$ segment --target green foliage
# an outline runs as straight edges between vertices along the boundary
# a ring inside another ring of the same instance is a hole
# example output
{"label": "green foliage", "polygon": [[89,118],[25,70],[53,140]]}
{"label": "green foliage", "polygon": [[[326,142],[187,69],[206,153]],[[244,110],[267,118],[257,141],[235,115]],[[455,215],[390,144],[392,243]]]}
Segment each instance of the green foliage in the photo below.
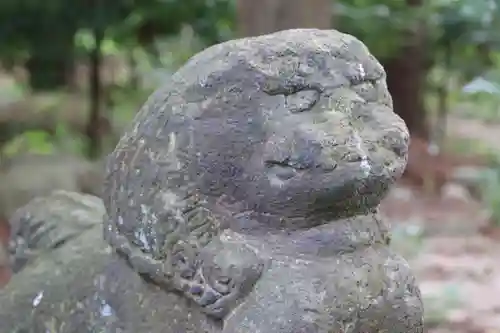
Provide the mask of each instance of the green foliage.
{"label": "green foliage", "polygon": [[26,87],[25,87],[14,80],[13,78],[5,76],[1,78],[0,85],[0,100],[3,105],[13,102],[21,100],[25,96],[26,92]]}
{"label": "green foliage", "polygon": [[49,134],[44,131],[29,131],[18,136],[13,139],[3,147],[2,151],[2,155],[7,157],[14,156],[18,154],[27,152],[31,153],[46,154],[50,154],[54,152],[54,146],[50,137]]}
{"label": "green foliage", "polygon": [[[353,34],[365,42],[375,55],[382,60],[393,57],[407,40],[408,32],[416,31],[420,26],[424,26],[429,64],[434,65],[445,64],[447,70],[457,68],[469,78],[476,75],[486,67],[491,66],[488,62],[489,51],[499,49],[500,43],[500,0],[443,0],[439,1],[423,0],[422,6],[414,7],[407,6],[406,1],[396,0],[386,0],[382,1],[368,0],[337,0],[335,11],[338,17],[335,22],[343,31]],[[483,50],[478,45],[484,46]]]}
{"label": "green foliage", "polygon": [[500,225],[500,166],[495,169],[484,173],[482,185],[482,195],[483,201],[486,206],[491,212],[491,218],[492,222],[496,225]]}
{"label": "green foliage", "polygon": [[[234,0],[125,0],[88,2],[83,0],[66,1],[62,0],[48,0],[44,2],[29,0],[5,0],[0,2],[0,61],[24,60],[34,55],[44,59],[87,55],[95,45],[92,30],[98,27],[105,28],[106,34],[102,47],[105,54],[131,54],[141,70],[161,67],[171,71],[183,64],[192,54],[209,45],[231,38],[235,27]],[[374,54],[381,60],[386,60],[396,55],[409,39],[407,35],[425,25],[427,60],[431,68],[440,67],[445,75],[451,71],[458,74],[462,84],[483,73],[487,68],[499,63],[500,55],[494,54],[500,45],[500,0],[422,0],[422,6],[410,7],[405,0],[332,0],[335,14],[334,25],[343,31],[353,34],[365,42]],[[429,77],[432,87],[438,87],[446,81],[447,75]],[[173,38],[180,34],[182,38]]]}
{"label": "green foliage", "polygon": [[[76,33],[75,38],[75,46],[79,49],[84,50],[86,54],[90,51],[95,48],[95,40],[93,35],[90,29],[81,29]],[[114,40],[107,38],[103,42],[101,47],[103,54],[109,55],[114,54],[118,54],[120,51],[120,46]]]}
{"label": "green foliage", "polygon": [[35,55],[42,59],[58,59],[58,57],[71,57],[71,53],[87,54],[94,45],[91,30],[97,28],[105,29],[105,52],[114,52],[123,48],[133,48],[138,46],[149,48],[157,37],[176,35],[184,25],[189,24],[206,45],[229,39],[234,28],[234,18],[233,1],[227,0],[138,0],[97,1],[75,0],[71,1],[59,0],[36,1],[32,0],[1,0],[0,7],[0,61],[7,62],[23,61]]}
{"label": "green foliage", "polygon": [[169,37],[158,42],[158,48],[160,51],[160,59],[158,59],[163,67],[175,71],[180,67],[195,54],[199,52],[209,45],[201,36],[197,34],[191,26],[187,25],[182,27],[179,36]]}
{"label": "green foliage", "polygon": [[120,128],[124,126],[130,122],[133,118],[144,102],[153,91],[155,89],[134,89],[130,87],[126,86],[120,86],[116,87],[112,93],[112,99],[117,102],[112,110],[113,120]]}
{"label": "green foliage", "polygon": [[53,139],[52,143],[57,149],[59,151],[69,152],[79,154],[83,154],[86,147],[86,143],[85,138],[70,132],[66,127],[66,126],[60,123],[56,129],[56,133]]}
{"label": "green foliage", "polygon": [[67,152],[75,154],[83,154],[86,145],[85,138],[81,137],[69,131],[63,124],[59,124],[55,135],[51,135],[45,131],[39,130],[35,130],[27,131],[15,137],[2,147],[1,154],[2,156],[9,157],[25,153],[48,154],[52,154],[56,152]]}
{"label": "green foliage", "polygon": [[394,55],[403,43],[405,38],[404,32],[416,29],[420,18],[424,16],[424,8],[409,8],[404,1],[398,0],[387,0],[383,1],[367,0],[338,0],[335,6],[336,24],[341,30],[354,35],[362,40],[377,57],[382,58],[386,58]]}
{"label": "green foliage", "polygon": [[458,0],[436,6],[435,23],[431,25],[432,51],[436,60],[446,64],[449,69],[458,69],[462,74],[463,79],[467,81],[494,65],[491,61],[491,53],[500,48],[500,39],[497,32],[500,27],[500,0]]}
{"label": "green foliage", "polygon": [[126,44],[134,44],[145,40],[149,42],[148,38],[152,35],[155,36],[170,36],[179,32],[184,24],[188,24],[192,26],[195,32],[203,38],[205,42],[211,44],[227,39],[234,26],[234,11],[231,0],[185,0],[181,1],[145,0],[136,4],[133,10],[124,19],[120,24],[110,26],[109,32],[112,37]]}
{"label": "green foliage", "polygon": [[482,160],[486,161],[487,165],[494,166],[499,164],[499,157],[497,149],[488,144],[483,141],[476,139],[454,137],[449,140],[447,140],[446,145],[444,150],[456,155],[462,156],[466,156],[473,152],[475,156],[480,156]]}

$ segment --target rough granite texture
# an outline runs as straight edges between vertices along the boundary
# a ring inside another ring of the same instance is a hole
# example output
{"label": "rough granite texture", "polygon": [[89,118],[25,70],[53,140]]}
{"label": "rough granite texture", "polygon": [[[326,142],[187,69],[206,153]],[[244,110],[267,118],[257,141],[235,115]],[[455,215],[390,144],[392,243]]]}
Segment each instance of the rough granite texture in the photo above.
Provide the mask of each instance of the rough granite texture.
{"label": "rough granite texture", "polygon": [[18,272],[28,263],[43,253],[65,245],[69,241],[78,236],[84,231],[96,225],[101,226],[103,217],[106,213],[102,200],[94,196],[59,190],[55,190],[48,196],[35,198],[15,212],[9,221],[11,225],[11,234],[9,248],[13,271]]}
{"label": "rough granite texture", "polygon": [[[0,332],[9,332],[21,320],[27,332],[42,332],[52,323],[52,332],[105,332],[323,333],[342,332],[375,333],[423,333],[423,309],[419,290],[407,262],[389,249],[389,231],[377,213],[380,201],[406,166],[409,135],[404,122],[394,114],[382,67],[357,38],[331,30],[302,29],[231,41],[208,48],[191,59],[146,102],[108,160],[103,197],[107,215],[104,220],[104,236],[112,251],[101,244],[99,228],[92,227],[63,247],[56,248],[42,264],[42,257],[24,269],[0,296]],[[17,312],[41,290],[46,290],[27,321]]]}

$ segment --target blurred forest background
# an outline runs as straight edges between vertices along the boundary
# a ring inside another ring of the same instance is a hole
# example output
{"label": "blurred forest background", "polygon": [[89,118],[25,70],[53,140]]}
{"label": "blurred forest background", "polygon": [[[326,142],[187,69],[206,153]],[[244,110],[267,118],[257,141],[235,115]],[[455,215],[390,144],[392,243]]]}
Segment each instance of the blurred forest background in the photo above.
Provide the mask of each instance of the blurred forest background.
{"label": "blurred forest background", "polygon": [[6,241],[8,234],[8,219],[12,212],[32,198],[59,188],[99,195],[103,157],[113,149],[120,135],[146,98],[192,55],[206,47],[232,38],[257,35],[290,28],[334,28],[354,35],[364,42],[385,67],[395,110],[406,122],[412,135],[409,163],[404,178],[383,202],[382,210],[394,228],[394,244],[411,262],[419,277],[425,300],[428,330],[434,332],[500,332],[500,266],[495,258],[500,249],[500,0],[112,0],[1,0],[0,5],[0,223],[0,238]]}

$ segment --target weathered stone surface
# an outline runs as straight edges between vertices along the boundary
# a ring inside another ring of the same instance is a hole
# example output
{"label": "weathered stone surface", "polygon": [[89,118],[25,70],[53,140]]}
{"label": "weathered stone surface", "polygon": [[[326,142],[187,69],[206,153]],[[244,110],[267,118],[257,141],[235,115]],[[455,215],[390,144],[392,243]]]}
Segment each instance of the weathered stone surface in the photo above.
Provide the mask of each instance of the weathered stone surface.
{"label": "weathered stone surface", "polygon": [[[383,68],[359,40],[333,31],[291,30],[257,38],[234,41],[210,48],[194,57],[172,77],[171,81],[149,99],[109,159],[107,184],[104,199],[110,216],[105,228],[107,238],[116,249],[128,258],[132,266],[158,283],[177,290],[199,305],[207,314],[221,318],[240,318],[233,326],[233,332],[241,330],[248,306],[237,306],[239,300],[248,298],[263,306],[270,293],[270,285],[302,287],[312,281],[331,281],[332,288],[311,288],[308,296],[315,299],[326,293],[330,299],[294,309],[287,304],[288,309],[305,313],[306,308],[326,316],[306,319],[295,314],[295,321],[334,328],[325,321],[326,317],[354,319],[354,314],[337,306],[348,304],[347,298],[351,292],[364,301],[367,308],[399,307],[402,315],[412,312],[413,318],[404,325],[367,315],[366,320],[379,323],[379,329],[409,326],[402,332],[418,326],[419,296],[413,290],[411,276],[403,261],[385,250],[386,232],[381,228],[374,211],[394,180],[401,175],[407,160],[408,134],[405,124],[392,110],[392,102],[386,87]],[[258,328],[264,331],[279,330],[275,319],[259,316],[245,329]],[[301,302],[306,295],[285,289],[273,296],[289,302]],[[370,276],[377,275],[384,288],[371,289]],[[355,258],[347,264],[342,258],[344,251]],[[351,277],[340,290],[336,284],[347,276]],[[360,292],[356,281],[369,286],[365,292]],[[373,274],[371,264],[386,266]],[[395,278],[389,266],[404,273]],[[380,293],[388,293],[385,300],[375,300]],[[291,264],[301,258],[310,264]],[[372,258],[366,257],[367,245],[373,253]],[[274,271],[274,265],[291,267]],[[314,258],[320,252],[324,258]]]}
{"label": "weathered stone surface", "polygon": [[[92,228],[70,243],[74,250],[55,249],[55,257],[74,251],[75,260],[64,261],[64,289],[30,280],[36,273],[39,280],[51,271],[37,261],[25,269],[0,297],[0,331],[11,329],[18,316],[10,314],[23,299],[41,289],[49,291],[31,318],[30,327],[42,329],[47,322],[65,323],[56,332],[90,332],[95,330],[133,332],[295,333],[360,332],[423,333],[420,293],[406,261],[390,250],[388,232],[378,213],[378,204],[396,178],[400,177],[407,161],[408,133],[402,120],[394,114],[382,67],[358,39],[338,32],[305,29],[285,31],[270,35],[227,42],[210,48],[195,56],[147,101],[109,158],[103,200],[108,214],[104,223],[104,236],[116,254],[108,256],[99,251],[105,247],[96,240],[96,229]],[[30,281],[31,289],[20,296],[14,291]],[[90,267],[84,274],[79,272],[81,265]]]}
{"label": "weathered stone surface", "polygon": [[[146,333],[181,332],[191,333],[220,331],[220,324],[196,310],[192,311],[191,306],[185,297],[172,293],[166,292],[159,287],[151,284],[130,268],[124,260],[113,255],[112,251],[102,239],[102,224],[95,223],[98,219],[102,222],[103,206],[101,199],[76,193],[59,191],[48,196],[35,199],[14,214],[17,219],[26,219],[34,223],[39,222],[44,226],[50,226],[50,233],[37,235],[44,241],[37,245],[44,250],[34,252],[28,265],[12,279],[5,289],[0,289],[0,332],[24,332],[28,333],[51,332],[80,332],[84,333],[97,332],[142,332]],[[49,241],[51,235],[58,239],[67,238],[58,246]],[[74,224],[82,227],[76,235],[71,234],[74,230],[69,230],[68,226]]]}
{"label": "weathered stone surface", "polygon": [[79,236],[82,232],[97,225],[101,225],[103,217],[106,213],[102,201],[98,198],[93,196],[64,191],[55,191],[48,196],[35,198],[26,205],[16,211],[10,219],[11,229],[11,236],[9,248],[12,260],[12,265],[14,272],[19,271],[25,264],[38,256],[43,252],[51,251],[56,248],[63,246],[72,239]]}

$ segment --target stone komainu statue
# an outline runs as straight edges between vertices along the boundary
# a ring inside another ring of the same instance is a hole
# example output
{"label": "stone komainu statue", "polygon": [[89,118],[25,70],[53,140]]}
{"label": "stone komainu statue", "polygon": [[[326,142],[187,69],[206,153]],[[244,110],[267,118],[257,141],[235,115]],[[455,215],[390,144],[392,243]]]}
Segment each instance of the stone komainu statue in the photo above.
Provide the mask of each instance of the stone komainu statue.
{"label": "stone komainu statue", "polygon": [[[146,102],[109,158],[103,200],[107,213],[104,219],[104,237],[111,251],[100,241],[101,229],[93,227],[26,267],[0,296],[0,331],[12,330],[17,317],[6,311],[18,311],[24,301],[31,317],[22,324],[44,329],[51,324],[55,332],[93,332],[100,331],[141,332],[306,333],[360,332],[423,333],[423,311],[419,289],[406,261],[389,249],[389,234],[378,213],[379,202],[406,166],[409,135],[404,123],[393,111],[383,68],[358,39],[336,31],[301,29],[227,42],[209,48],[195,56]],[[30,281],[35,285],[16,294],[15,289]],[[40,279],[50,272],[57,277]]]}

